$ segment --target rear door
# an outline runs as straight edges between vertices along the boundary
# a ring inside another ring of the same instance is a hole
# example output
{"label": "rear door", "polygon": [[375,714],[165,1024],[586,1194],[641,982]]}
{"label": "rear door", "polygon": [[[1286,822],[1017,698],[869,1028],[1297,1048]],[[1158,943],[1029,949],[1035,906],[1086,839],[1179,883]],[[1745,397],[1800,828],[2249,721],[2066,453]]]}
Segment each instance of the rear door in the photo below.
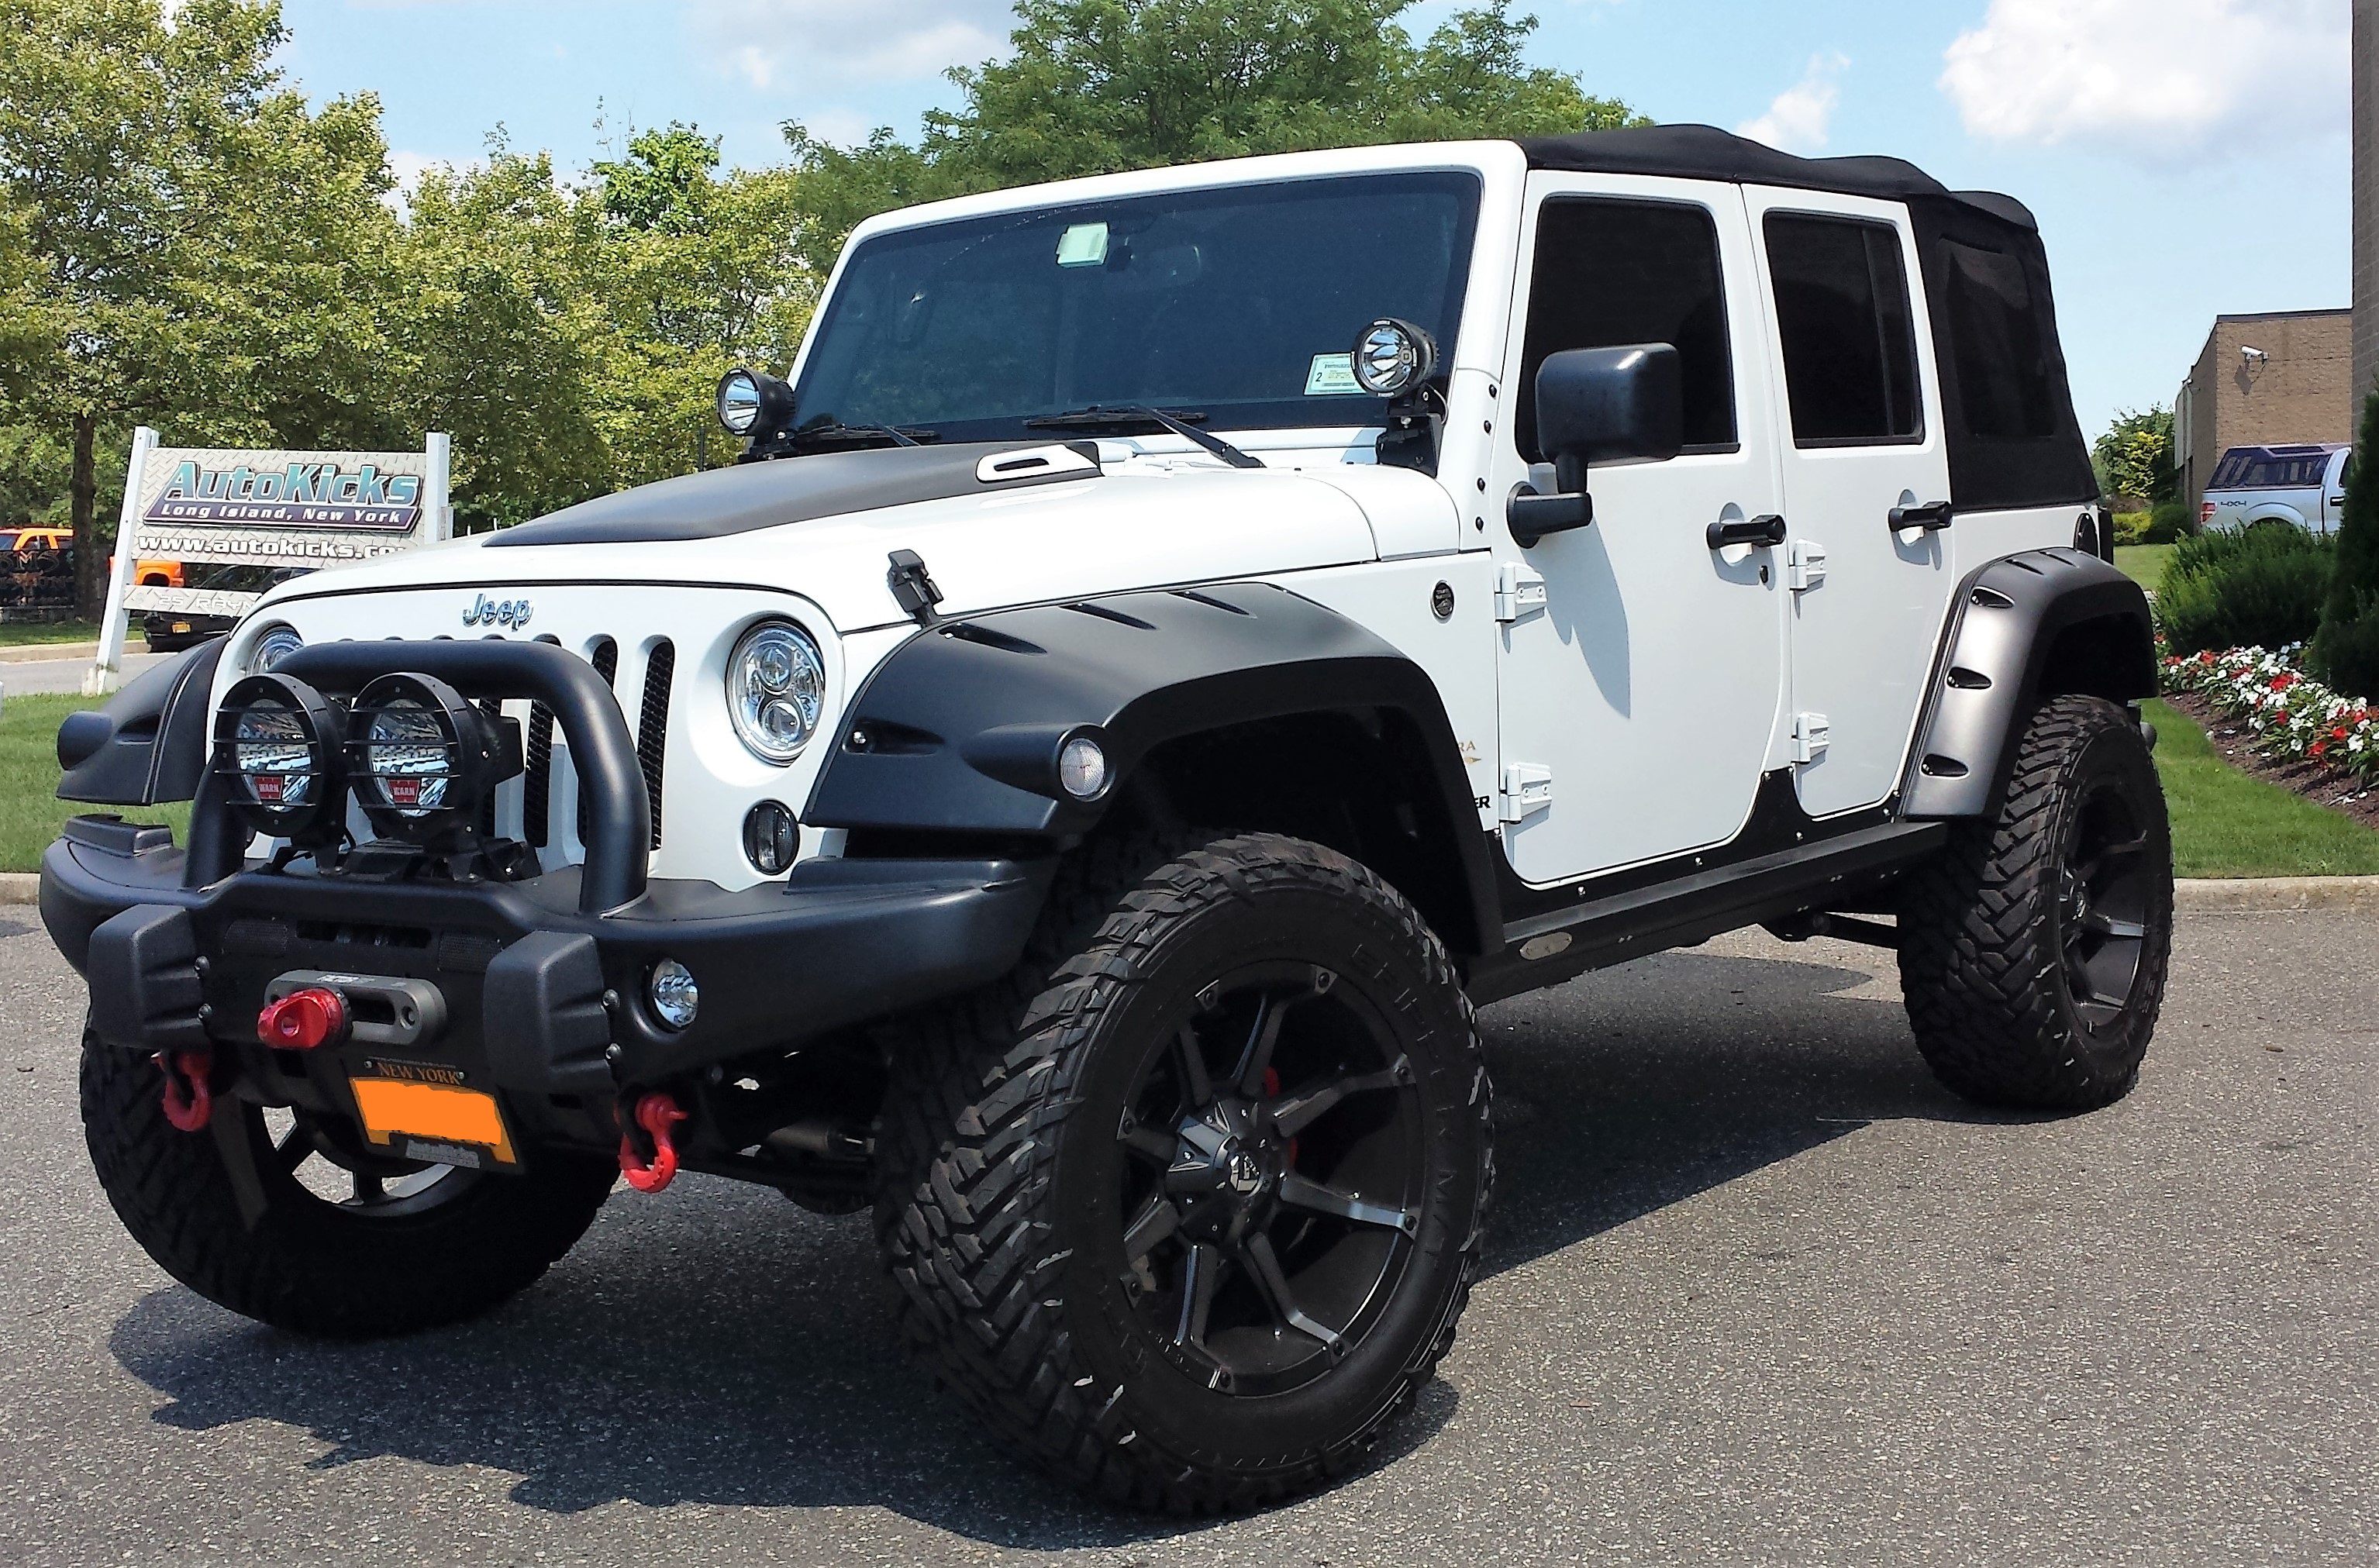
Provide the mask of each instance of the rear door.
{"label": "rear door", "polygon": [[1882,802],[1895,789],[1921,706],[1938,638],[1958,580],[1945,435],[1913,235],[1903,208],[1853,196],[1750,187],[1745,194],[1761,262],[1771,331],[1777,341],[1783,504],[1790,535],[1790,715],[1798,795],[1805,811],[1820,817]]}

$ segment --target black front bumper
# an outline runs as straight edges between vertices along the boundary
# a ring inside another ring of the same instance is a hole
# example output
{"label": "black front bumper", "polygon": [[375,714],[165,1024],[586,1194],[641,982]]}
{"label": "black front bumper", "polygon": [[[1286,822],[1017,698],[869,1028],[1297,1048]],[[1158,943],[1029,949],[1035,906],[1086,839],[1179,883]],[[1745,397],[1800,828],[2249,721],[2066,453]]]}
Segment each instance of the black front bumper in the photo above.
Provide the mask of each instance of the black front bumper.
{"label": "black front bumper", "polygon": [[[161,830],[138,835],[79,819],[43,856],[40,908],[54,942],[91,983],[93,1032],[116,1047],[142,1052],[207,1049],[236,1058],[248,1093],[306,1104],[305,1085],[340,1111],[338,1084],[373,1057],[441,1067],[498,1092],[529,1138],[585,1144],[612,1138],[611,1105],[622,1090],[665,1084],[739,1058],[756,1057],[992,981],[1017,963],[1041,905],[1050,866],[1008,861],[810,860],[781,882],[733,892],[708,883],[653,880],[634,901],[602,915],[585,912],[575,867],[514,884],[382,881],[248,866],[207,886],[185,888],[186,857]],[[272,981],[296,970],[427,981],[443,999],[443,1027],[402,1049],[350,1043],[308,1053],[267,1050],[256,1028]],[[682,1031],[667,1029],[646,999],[651,968],[665,957],[687,966],[700,987],[699,1015]]]}

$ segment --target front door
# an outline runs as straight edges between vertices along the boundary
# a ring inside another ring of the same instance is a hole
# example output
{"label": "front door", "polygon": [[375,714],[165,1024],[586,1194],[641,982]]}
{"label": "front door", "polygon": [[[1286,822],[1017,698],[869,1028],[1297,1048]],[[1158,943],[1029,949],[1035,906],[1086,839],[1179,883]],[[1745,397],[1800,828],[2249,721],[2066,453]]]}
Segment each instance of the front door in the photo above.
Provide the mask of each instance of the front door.
{"label": "front door", "polygon": [[1799,802],[1818,817],[1880,803],[1897,788],[1958,573],[1951,546],[1949,476],[1930,334],[1913,279],[1920,275],[1905,211],[1889,203],[1822,193],[1752,188],[1745,193],[1763,259],[1772,330],[1780,345],[1784,385],[1783,508],[1800,565],[1791,609],[1791,706]]}
{"label": "front door", "polygon": [[1774,550],[1745,545],[1710,549],[1708,525],[1781,512],[1757,267],[1735,187],[1644,177],[1533,175],[1521,250],[1527,265],[1503,382],[1488,498],[1495,507],[1548,456],[1536,446],[1533,386],[1539,365],[1557,350],[1667,343],[1680,351],[1686,404],[1685,453],[1667,461],[1599,465],[1588,476],[1596,521],[1521,549],[1491,513],[1501,586],[1499,694],[1504,850],[1519,876],[1540,887],[1727,841],[1747,819],[1774,737],[1782,677],[1784,591]]}

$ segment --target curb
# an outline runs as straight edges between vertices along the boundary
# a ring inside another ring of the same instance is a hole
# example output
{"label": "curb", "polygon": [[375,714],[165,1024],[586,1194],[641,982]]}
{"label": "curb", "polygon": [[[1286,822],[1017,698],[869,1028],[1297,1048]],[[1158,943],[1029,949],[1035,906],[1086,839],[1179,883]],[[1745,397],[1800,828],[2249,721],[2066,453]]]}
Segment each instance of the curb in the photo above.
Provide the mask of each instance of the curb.
{"label": "curb", "polygon": [[2239,879],[2184,879],[2176,882],[2176,909],[2196,912],[2276,912],[2324,910],[2379,912],[2379,876],[2339,876]]}
{"label": "curb", "polygon": [[[25,662],[60,662],[95,658],[99,649],[98,642],[69,644],[29,644],[0,646],[0,665]],[[127,655],[134,651],[131,640],[127,639]]]}
{"label": "curb", "polygon": [[[2340,876],[2240,879],[2180,879],[2175,882],[2175,906],[2178,911],[2221,913],[2302,911],[2315,910],[2337,910],[2379,913],[2379,876]],[[31,873],[0,873],[0,906],[37,904],[40,877]]]}

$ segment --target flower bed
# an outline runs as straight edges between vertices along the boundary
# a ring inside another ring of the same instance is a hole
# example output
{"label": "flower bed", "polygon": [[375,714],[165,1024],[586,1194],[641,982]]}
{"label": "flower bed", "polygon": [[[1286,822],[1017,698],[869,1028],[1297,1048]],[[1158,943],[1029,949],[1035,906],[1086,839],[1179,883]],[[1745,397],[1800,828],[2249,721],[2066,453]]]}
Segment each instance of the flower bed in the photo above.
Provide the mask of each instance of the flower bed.
{"label": "flower bed", "polygon": [[2367,788],[2379,784],[2379,714],[2367,699],[2346,697],[2305,676],[2298,664],[2301,644],[2273,651],[2255,646],[2163,658],[2162,676],[2166,691],[2197,695],[2217,713],[2244,724],[2253,751],[2276,762],[2305,764],[2343,776]]}

